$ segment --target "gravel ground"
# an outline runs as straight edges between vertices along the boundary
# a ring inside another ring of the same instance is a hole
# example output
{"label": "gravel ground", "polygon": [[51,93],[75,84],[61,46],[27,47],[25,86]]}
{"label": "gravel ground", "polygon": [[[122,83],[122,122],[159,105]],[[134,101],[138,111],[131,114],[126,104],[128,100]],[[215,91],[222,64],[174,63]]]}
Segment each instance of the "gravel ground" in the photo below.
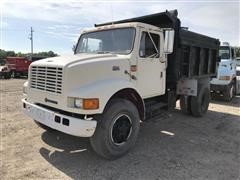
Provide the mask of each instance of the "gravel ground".
{"label": "gravel ground", "polygon": [[79,138],[63,134],[59,132],[47,132],[40,128],[28,117],[21,112],[22,85],[25,80],[21,79],[12,79],[10,80],[0,80],[1,87],[0,91],[1,109],[1,170],[0,168],[1,179],[112,179],[168,179],[172,180],[191,179],[200,179],[233,180],[240,179],[240,96],[234,98],[232,102],[216,101],[211,102],[208,113],[202,118],[195,118],[182,114],[177,106],[175,111],[168,115],[160,118],[156,118],[141,125],[140,134],[135,147],[130,153],[123,157],[114,161],[108,161],[100,158],[92,151],[88,138]]}

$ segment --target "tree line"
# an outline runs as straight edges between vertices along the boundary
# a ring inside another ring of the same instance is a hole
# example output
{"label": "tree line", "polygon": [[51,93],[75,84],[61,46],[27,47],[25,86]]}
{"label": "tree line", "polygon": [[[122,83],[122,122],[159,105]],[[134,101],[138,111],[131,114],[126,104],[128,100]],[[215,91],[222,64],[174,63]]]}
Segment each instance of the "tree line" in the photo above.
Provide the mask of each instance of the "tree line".
{"label": "tree line", "polygon": [[[14,57],[28,57],[32,55],[29,53],[24,53],[12,51],[6,51],[2,49],[0,49],[0,60],[7,59],[5,58],[9,56]],[[43,52],[33,53],[33,55],[31,56],[36,57],[54,57],[58,55],[59,54],[57,54],[52,51],[47,51],[49,52]]]}
{"label": "tree line", "polygon": [[[6,51],[2,49],[0,49],[0,60],[7,59],[5,58],[9,56],[14,57],[28,57],[32,54],[28,53],[24,53],[18,52],[17,53],[14,51]],[[42,52],[34,53],[33,56],[36,57],[54,57],[59,55],[57,54],[52,51],[47,51],[49,52]],[[239,57],[240,57],[240,47],[237,47],[236,50],[236,56]]]}

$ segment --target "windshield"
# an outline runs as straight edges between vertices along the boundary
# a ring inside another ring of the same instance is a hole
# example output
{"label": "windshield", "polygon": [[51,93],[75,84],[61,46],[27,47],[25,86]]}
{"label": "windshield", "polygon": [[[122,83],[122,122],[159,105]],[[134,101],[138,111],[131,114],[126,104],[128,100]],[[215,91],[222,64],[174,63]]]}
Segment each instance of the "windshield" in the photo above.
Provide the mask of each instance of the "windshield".
{"label": "windshield", "polygon": [[221,46],[219,50],[219,55],[221,58],[222,59],[230,59],[230,51],[228,46]]}
{"label": "windshield", "polygon": [[128,54],[132,51],[134,38],[135,34],[135,28],[120,28],[118,29],[114,29],[92,32],[81,35],[80,39],[77,45],[76,51],[75,52],[76,54],[81,53],[111,53],[124,54]]}

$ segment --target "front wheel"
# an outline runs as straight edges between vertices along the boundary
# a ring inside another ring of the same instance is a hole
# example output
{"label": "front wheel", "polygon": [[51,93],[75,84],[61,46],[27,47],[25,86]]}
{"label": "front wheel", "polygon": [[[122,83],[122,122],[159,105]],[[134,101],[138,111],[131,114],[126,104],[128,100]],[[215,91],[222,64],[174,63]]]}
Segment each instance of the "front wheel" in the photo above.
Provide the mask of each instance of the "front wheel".
{"label": "front wheel", "polygon": [[235,88],[235,83],[231,83],[231,85],[227,87],[227,88],[223,93],[224,100],[229,101],[231,101],[235,94],[236,89]]}
{"label": "front wheel", "polygon": [[108,105],[106,109],[103,114],[94,117],[98,122],[96,130],[94,134],[90,139],[91,144],[95,152],[101,156],[107,159],[115,159],[120,157],[127,153],[134,145],[137,139],[139,131],[140,125],[140,119],[139,114],[137,109],[133,103],[127,100],[123,99],[113,99]]}

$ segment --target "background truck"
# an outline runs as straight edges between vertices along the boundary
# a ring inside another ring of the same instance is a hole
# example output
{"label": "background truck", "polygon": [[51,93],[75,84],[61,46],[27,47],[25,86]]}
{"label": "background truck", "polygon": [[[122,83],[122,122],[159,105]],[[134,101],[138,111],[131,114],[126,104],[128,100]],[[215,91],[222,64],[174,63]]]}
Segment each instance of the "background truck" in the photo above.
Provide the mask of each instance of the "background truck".
{"label": "background truck", "polygon": [[11,72],[11,76],[15,78],[17,77],[26,76],[28,75],[28,71],[29,65],[33,62],[29,60],[25,57],[7,57],[6,59],[6,63],[10,69]]}
{"label": "background truck", "polygon": [[55,129],[74,136],[89,137],[93,149],[101,156],[108,159],[115,159],[127,153],[137,140],[140,126],[140,122],[157,115],[163,109],[170,110],[175,108],[176,102],[179,98],[182,111],[193,116],[203,116],[208,110],[210,91],[209,78],[216,75],[216,65],[218,57],[219,40],[182,29],[180,21],[177,17],[177,11],[175,10],[135,18],[95,25],[93,29],[83,32],[78,41],[74,55],[61,57],[49,58],[35,62],[30,65],[29,77],[23,88],[26,98],[22,100],[24,112],[36,121],[38,125],[46,129]]}
{"label": "background truck", "polygon": [[213,95],[217,93],[217,94],[221,94],[225,100],[229,101],[235,96],[236,92],[237,85],[236,76],[236,63],[237,65],[236,59],[236,55],[235,48],[231,46],[226,42],[222,42],[224,43],[220,46],[219,53],[221,60],[219,64],[217,73],[217,77],[212,79],[210,83],[211,83],[211,92]]}
{"label": "background truck", "polygon": [[6,67],[7,65],[10,70],[10,73],[12,77],[17,78],[23,76],[28,76],[28,69],[31,63],[38,60],[46,58],[47,57],[39,56],[33,56],[31,57],[7,57],[6,60]]}

